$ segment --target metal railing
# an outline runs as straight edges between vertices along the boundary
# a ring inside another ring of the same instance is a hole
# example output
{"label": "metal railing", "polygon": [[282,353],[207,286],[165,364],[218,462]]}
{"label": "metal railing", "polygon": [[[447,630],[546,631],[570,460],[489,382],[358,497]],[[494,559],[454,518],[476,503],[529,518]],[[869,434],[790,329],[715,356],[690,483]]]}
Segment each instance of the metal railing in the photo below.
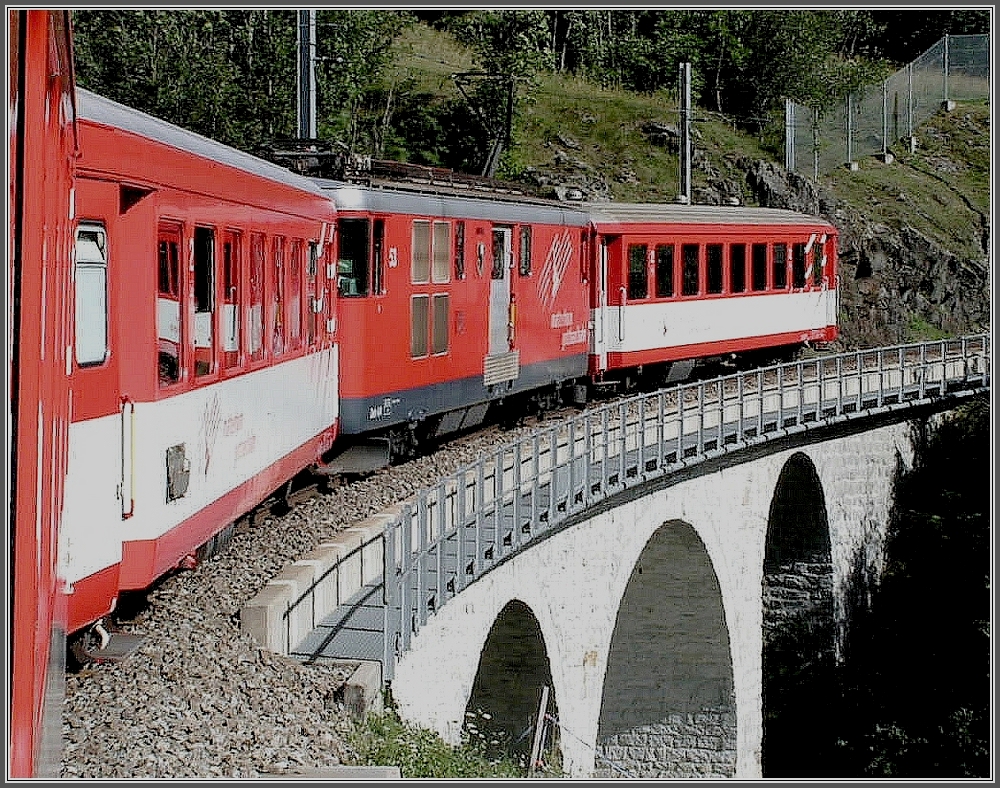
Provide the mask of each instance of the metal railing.
{"label": "metal railing", "polygon": [[[524,547],[613,496],[711,458],[815,427],[969,395],[990,385],[991,348],[988,334],[860,351],[814,358],[682,385],[601,405],[502,447],[436,482],[399,506],[373,541],[380,540],[384,560],[381,604],[384,616],[383,677],[392,678],[395,662],[430,616],[467,586]],[[358,592],[371,599],[373,585]],[[308,604],[309,590],[299,597],[299,604]]]}
{"label": "metal railing", "polygon": [[913,140],[917,127],[928,120],[948,101],[989,99],[990,93],[990,35],[946,35],[919,57],[881,82],[850,94],[844,105],[821,112],[786,100],[786,139],[785,166],[787,170],[811,174],[813,178],[869,156],[886,154],[896,140]]}

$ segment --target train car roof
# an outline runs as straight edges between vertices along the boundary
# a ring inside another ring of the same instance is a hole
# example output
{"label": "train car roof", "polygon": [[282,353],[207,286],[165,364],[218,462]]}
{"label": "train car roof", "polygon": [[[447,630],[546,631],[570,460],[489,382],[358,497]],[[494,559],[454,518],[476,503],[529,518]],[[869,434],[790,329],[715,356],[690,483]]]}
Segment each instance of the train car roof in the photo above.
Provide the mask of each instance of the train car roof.
{"label": "train car roof", "polygon": [[183,151],[194,154],[266,179],[318,195],[325,196],[311,180],[280,166],[129,107],[84,89],[77,87],[77,109],[79,118],[125,130]]}
{"label": "train car roof", "polygon": [[619,203],[585,203],[581,205],[599,230],[604,225],[615,225],[665,223],[699,225],[703,224],[726,225],[797,225],[822,226],[834,229],[833,225],[820,217],[785,209],[737,206],[688,205],[663,203],[659,204]]}
{"label": "train car roof", "polygon": [[436,216],[459,219],[478,219],[506,223],[541,223],[585,227],[589,224],[589,216],[576,205],[564,205],[551,201],[502,195],[492,198],[438,191],[424,191],[378,186],[362,185],[316,177],[316,182],[321,189],[332,193],[339,212],[353,210],[410,214],[418,216]]}

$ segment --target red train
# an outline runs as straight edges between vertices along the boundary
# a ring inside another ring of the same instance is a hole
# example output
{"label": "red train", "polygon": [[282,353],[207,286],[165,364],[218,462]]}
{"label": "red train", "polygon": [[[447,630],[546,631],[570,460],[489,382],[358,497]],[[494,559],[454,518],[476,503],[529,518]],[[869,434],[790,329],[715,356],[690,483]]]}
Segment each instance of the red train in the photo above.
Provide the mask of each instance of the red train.
{"label": "red train", "polygon": [[9,73],[9,235],[7,279],[7,313],[9,458],[5,479],[9,500],[7,576],[8,627],[8,776],[16,778],[37,775],[54,776],[61,730],[61,696],[66,626],[62,573],[57,550],[67,460],[70,395],[67,367],[72,340],[72,268],[73,174],[76,151],[73,62],[68,11],[13,11],[8,11]]}
{"label": "red train", "polygon": [[[21,167],[11,194],[21,199],[12,278],[21,283],[15,351],[38,344],[43,354],[15,353],[15,537],[15,674],[33,676],[29,697],[16,696],[13,715],[25,737],[17,769],[26,774],[34,761],[50,624],[60,624],[97,657],[108,642],[102,623],[124,591],[144,589],[173,568],[189,565],[224,543],[234,521],[301,472],[364,471],[416,452],[421,444],[474,427],[496,413],[544,410],[565,401],[584,402],[590,390],[683,379],[704,359],[786,350],[836,338],[836,228],[822,220],[787,211],[725,207],[561,203],[459,190],[435,191],[306,178],[80,89],[75,126],[71,70],[45,94],[54,111],[17,116],[49,119],[49,127],[20,123],[10,146],[21,162],[33,159],[28,143],[45,146],[52,173]],[[76,210],[71,223],[66,207],[75,170]],[[46,267],[40,266],[42,238],[48,238]],[[41,37],[22,47],[25,54],[45,44]]]}

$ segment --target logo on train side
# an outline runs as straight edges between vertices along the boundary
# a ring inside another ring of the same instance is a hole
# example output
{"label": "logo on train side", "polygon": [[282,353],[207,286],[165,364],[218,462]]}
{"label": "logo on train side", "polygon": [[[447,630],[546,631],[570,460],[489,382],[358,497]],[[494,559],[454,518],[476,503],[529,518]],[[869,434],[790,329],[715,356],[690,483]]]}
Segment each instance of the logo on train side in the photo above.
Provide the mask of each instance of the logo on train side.
{"label": "logo on train side", "polygon": [[569,265],[573,252],[573,245],[569,229],[554,237],[549,247],[544,265],[539,275],[537,287],[537,295],[541,303],[547,307],[551,308],[555,301]]}
{"label": "logo on train side", "polygon": [[383,421],[391,419],[394,407],[401,402],[400,398],[385,397],[381,403],[374,404],[369,406],[368,417],[368,421]]}

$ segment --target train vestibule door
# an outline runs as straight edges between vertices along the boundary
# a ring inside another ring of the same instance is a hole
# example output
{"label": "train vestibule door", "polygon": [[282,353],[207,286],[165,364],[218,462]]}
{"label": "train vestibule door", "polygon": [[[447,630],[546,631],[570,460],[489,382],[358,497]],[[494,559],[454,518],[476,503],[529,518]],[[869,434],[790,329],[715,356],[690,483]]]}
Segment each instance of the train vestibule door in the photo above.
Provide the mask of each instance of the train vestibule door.
{"label": "train vestibule door", "polygon": [[495,226],[492,231],[492,263],[489,302],[488,354],[484,363],[484,385],[488,386],[514,380],[519,376],[519,354],[513,346],[513,314],[511,269],[513,232],[510,226]]}

